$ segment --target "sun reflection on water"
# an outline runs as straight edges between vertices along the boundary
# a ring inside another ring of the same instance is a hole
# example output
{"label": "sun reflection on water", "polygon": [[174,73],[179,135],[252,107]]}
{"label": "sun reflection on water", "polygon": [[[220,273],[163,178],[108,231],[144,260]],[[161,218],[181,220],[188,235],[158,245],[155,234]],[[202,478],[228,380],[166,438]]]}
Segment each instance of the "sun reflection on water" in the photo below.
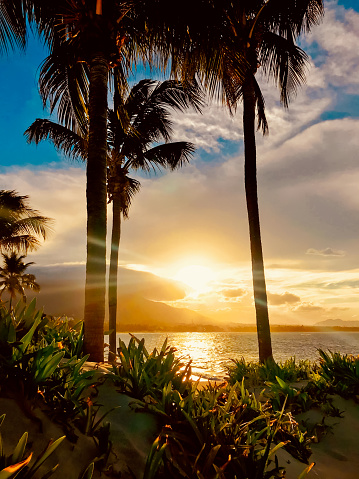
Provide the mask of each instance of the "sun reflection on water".
{"label": "sun reflection on water", "polygon": [[[136,337],[145,339],[145,346],[150,353],[155,348],[161,348],[166,338],[168,338],[168,345],[177,348],[176,355],[186,361],[192,360],[192,373],[193,379],[201,378],[223,380],[226,376],[226,367],[234,364],[232,360],[244,357],[246,361],[258,361],[257,333],[215,332],[183,332],[181,333],[135,333]],[[359,355],[359,332],[345,333],[285,333],[272,333],[272,343],[274,356],[277,362],[284,361],[292,356],[298,360],[302,359],[317,360],[319,356],[317,351],[318,347],[325,350],[338,351],[344,354]],[[120,333],[119,337],[127,344],[131,335]]]}

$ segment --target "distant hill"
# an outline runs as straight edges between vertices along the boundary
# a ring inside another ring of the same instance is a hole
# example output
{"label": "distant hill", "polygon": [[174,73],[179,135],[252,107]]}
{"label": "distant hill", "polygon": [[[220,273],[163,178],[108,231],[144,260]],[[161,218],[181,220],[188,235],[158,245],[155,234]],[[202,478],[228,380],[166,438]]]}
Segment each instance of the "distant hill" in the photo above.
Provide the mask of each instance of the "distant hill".
{"label": "distant hill", "polygon": [[354,328],[359,327],[359,321],[345,321],[341,319],[328,319],[316,323],[315,326],[322,327],[345,327],[349,328],[356,327]]}
{"label": "distant hill", "polygon": [[221,330],[221,328],[211,325],[210,319],[190,309],[173,307],[161,302],[149,300],[138,295],[132,295],[130,296],[120,296],[118,299],[118,322],[117,324],[119,331],[144,331],[148,330],[153,331],[188,331]]}

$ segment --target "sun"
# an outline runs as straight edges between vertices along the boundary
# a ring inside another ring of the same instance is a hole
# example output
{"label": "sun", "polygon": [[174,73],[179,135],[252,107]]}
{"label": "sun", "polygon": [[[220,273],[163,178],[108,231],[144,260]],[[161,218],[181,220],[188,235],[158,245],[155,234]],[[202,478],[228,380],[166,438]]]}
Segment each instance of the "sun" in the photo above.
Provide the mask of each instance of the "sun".
{"label": "sun", "polygon": [[180,281],[191,287],[196,293],[204,292],[208,290],[208,285],[211,281],[215,279],[215,273],[208,267],[203,266],[199,265],[189,265],[180,269],[173,277],[173,279]]}

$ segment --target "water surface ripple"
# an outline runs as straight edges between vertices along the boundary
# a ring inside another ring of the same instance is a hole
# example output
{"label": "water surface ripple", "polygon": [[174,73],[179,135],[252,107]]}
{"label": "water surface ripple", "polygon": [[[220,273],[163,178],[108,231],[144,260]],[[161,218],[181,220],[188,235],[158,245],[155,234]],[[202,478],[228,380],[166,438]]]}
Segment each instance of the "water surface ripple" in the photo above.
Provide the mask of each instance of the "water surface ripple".
{"label": "water surface ripple", "polygon": [[[226,374],[226,366],[233,364],[232,359],[238,359],[244,357],[246,361],[258,361],[257,333],[219,332],[182,332],[180,333],[135,333],[136,337],[145,339],[145,346],[151,352],[155,347],[160,348],[167,337],[169,346],[174,346],[177,350],[177,355],[185,359],[192,358],[192,371],[194,375],[209,379],[223,379]],[[274,357],[277,362],[283,361],[294,356],[296,360],[305,359],[312,361],[318,360],[318,348],[344,354],[352,354],[356,356],[359,354],[359,332],[294,332],[272,333],[272,344]],[[122,333],[117,335],[127,344],[131,335]]]}

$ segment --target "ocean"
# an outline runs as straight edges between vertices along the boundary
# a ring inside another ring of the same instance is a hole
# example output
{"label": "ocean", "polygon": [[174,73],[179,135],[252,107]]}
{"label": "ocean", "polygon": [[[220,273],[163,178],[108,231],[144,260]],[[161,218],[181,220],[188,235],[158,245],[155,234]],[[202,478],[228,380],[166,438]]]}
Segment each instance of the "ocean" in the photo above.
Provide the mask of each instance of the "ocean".
{"label": "ocean", "polygon": [[[136,333],[135,336],[140,339],[145,338],[145,346],[150,353],[154,348],[160,348],[167,337],[169,345],[175,347],[177,351],[177,355],[185,360],[192,359],[192,372],[194,378],[199,377],[210,379],[224,379],[226,375],[226,366],[233,364],[232,360],[244,357],[246,361],[258,361],[258,353],[257,336],[255,332],[209,332],[147,333]],[[317,350],[322,349],[326,351],[338,352],[345,354],[359,355],[359,332],[275,332],[271,334],[274,359],[278,362],[282,362],[294,356],[296,360],[305,359],[312,361],[317,361],[319,357]],[[127,344],[130,338],[129,334],[122,333],[117,335]]]}

